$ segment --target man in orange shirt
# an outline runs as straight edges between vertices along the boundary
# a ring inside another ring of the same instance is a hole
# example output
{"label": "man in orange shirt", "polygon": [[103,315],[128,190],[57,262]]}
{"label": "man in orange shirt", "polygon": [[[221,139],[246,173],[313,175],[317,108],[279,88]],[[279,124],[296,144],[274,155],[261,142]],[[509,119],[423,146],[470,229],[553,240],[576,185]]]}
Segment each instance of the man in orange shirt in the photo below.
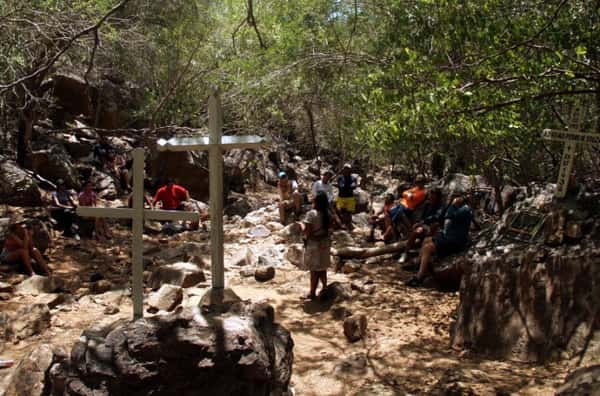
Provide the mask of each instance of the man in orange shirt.
{"label": "man in orange shirt", "polygon": [[411,224],[409,218],[417,207],[426,199],[426,191],[424,187],[424,178],[420,175],[415,178],[414,187],[403,192],[399,204],[390,210],[390,215],[386,217],[386,230],[384,234],[384,240],[388,240],[392,236],[396,237],[396,226],[399,226],[405,235],[408,235],[411,228]]}

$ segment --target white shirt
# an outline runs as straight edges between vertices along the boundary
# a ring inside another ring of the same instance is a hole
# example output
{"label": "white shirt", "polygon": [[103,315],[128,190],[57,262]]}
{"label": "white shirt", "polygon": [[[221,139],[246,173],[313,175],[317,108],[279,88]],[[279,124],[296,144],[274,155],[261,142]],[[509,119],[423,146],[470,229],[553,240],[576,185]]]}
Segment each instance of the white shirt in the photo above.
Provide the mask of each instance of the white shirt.
{"label": "white shirt", "polygon": [[318,193],[318,192],[322,191],[327,195],[328,199],[329,202],[333,202],[334,198],[333,188],[331,184],[327,183],[327,184],[323,183],[322,180],[318,180],[313,184],[312,189],[312,194],[315,198]]}

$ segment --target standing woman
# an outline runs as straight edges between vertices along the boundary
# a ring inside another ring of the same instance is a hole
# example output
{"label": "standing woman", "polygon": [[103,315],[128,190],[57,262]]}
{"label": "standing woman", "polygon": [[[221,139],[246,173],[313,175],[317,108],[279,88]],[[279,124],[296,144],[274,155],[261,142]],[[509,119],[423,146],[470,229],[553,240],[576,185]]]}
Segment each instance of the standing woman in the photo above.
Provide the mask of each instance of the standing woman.
{"label": "standing woman", "polygon": [[307,298],[312,299],[316,298],[316,290],[320,279],[324,289],[327,284],[327,270],[330,265],[330,249],[331,243],[329,233],[331,222],[329,211],[329,204],[327,196],[324,192],[319,191],[313,201],[313,209],[308,212],[303,223],[303,227],[306,237],[306,241],[304,259],[304,265],[310,272],[310,291]]}

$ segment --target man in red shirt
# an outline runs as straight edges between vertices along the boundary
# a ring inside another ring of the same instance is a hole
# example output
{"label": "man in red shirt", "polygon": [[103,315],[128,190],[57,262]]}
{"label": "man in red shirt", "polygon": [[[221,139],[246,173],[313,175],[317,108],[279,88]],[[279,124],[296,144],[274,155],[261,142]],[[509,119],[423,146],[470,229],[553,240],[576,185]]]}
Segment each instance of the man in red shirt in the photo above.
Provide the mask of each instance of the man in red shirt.
{"label": "man in red shirt", "polygon": [[[157,208],[158,201],[160,202],[163,210],[175,210],[190,211],[199,210],[191,201],[188,189],[176,184],[172,179],[168,179],[166,185],[158,189],[154,197],[153,202],[154,208]],[[199,222],[195,221],[190,224],[190,229],[195,230],[199,229]],[[208,213],[201,210],[201,219],[203,220],[208,218]]]}
{"label": "man in red shirt", "polygon": [[157,203],[161,201],[162,209],[167,210],[184,210],[180,203],[183,201],[190,201],[190,196],[188,190],[181,186],[175,184],[173,180],[169,179],[166,185],[158,189],[155,195],[153,203],[156,208]]}

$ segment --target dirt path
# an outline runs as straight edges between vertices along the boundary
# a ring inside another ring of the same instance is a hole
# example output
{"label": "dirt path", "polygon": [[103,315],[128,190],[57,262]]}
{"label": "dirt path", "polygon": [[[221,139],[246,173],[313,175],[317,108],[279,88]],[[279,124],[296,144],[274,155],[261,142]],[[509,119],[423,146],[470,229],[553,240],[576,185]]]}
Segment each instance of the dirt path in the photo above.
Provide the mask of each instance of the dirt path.
{"label": "dirt path", "polygon": [[[277,320],[290,330],[295,344],[292,386],[296,395],[353,395],[420,394],[432,391],[451,389],[464,393],[470,390],[477,394],[550,394],[563,381],[567,371],[567,362],[542,367],[514,361],[494,361],[482,359],[465,352],[451,349],[449,339],[453,313],[458,302],[458,295],[426,289],[412,289],[404,286],[404,282],[410,275],[391,262],[370,260],[371,264],[363,264],[357,272],[346,275],[330,273],[330,282],[337,281],[344,283],[355,281],[355,285],[372,284],[363,291],[354,290],[352,299],[332,306],[300,300],[300,296],[306,294],[308,286],[308,274],[288,264],[278,268],[274,280],[259,284],[252,278],[240,277],[238,268],[230,268],[227,274],[228,283],[240,297],[255,301],[266,300],[275,307]],[[119,226],[115,241],[100,243],[90,241],[78,242],[61,240],[50,254],[51,262],[56,274],[65,279],[74,297],[67,296],[67,301],[52,311],[52,326],[40,334],[15,344],[7,343],[0,351],[2,358],[21,359],[32,349],[45,342],[69,349],[85,328],[100,323],[131,317],[131,302],[127,290],[129,276],[128,259],[128,230]],[[368,338],[350,344],[343,335],[342,319],[346,313],[364,313],[368,319]],[[86,281],[93,272],[102,273],[117,289],[97,296],[88,294]],[[148,240],[159,246],[175,246],[191,238],[187,233],[165,241],[165,237],[149,237]],[[14,297],[0,303],[0,309],[9,311],[32,302],[32,297]],[[246,230],[239,229],[227,235],[229,240],[238,240],[237,250],[257,245],[256,241],[242,238]],[[11,369],[0,370],[0,386],[10,373]],[[264,246],[276,246],[273,238],[259,242]],[[206,241],[206,235],[193,238]]]}

